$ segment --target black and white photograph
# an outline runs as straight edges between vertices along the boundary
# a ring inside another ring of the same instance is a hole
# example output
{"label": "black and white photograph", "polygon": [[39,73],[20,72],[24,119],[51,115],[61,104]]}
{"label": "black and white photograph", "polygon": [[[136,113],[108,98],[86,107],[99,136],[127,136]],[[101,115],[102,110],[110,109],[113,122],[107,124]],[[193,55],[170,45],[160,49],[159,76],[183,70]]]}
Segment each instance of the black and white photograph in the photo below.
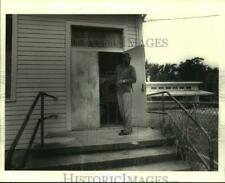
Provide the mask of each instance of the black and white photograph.
{"label": "black and white photograph", "polygon": [[[221,94],[223,78],[222,53],[224,42],[224,14],[221,10],[222,1],[195,3],[189,3],[173,1],[165,4],[154,1],[145,4],[132,3],[112,4],[102,3],[102,7],[97,7],[95,3],[96,13],[89,8],[93,5],[88,5],[88,11],[83,11],[77,7],[71,8],[77,3],[65,4],[65,13],[59,8],[64,3],[57,1],[57,5],[52,1],[47,3],[42,11],[39,4],[33,9],[17,11],[25,2],[18,7],[13,6],[11,10],[4,1],[4,11],[1,15],[1,34],[4,38],[1,43],[1,149],[3,156],[0,162],[3,168],[1,181],[10,181],[15,182],[13,172],[21,173],[29,175],[25,180],[29,180],[30,173],[35,172],[32,181],[51,180],[69,182],[135,182],[164,182],[184,180],[181,175],[185,176],[187,181],[199,181],[206,180],[205,176],[199,177],[188,176],[184,173],[194,173],[198,172],[209,176],[208,180],[214,180],[218,182],[225,179],[224,174],[213,178],[213,173],[219,173],[224,172],[224,134],[224,124],[221,112],[223,98]],[[52,174],[47,179],[40,177],[46,173]],[[135,5],[141,10],[135,11]],[[139,174],[134,177],[133,171]],[[85,176],[77,176],[83,172]],[[21,174],[18,180],[23,180]]]}

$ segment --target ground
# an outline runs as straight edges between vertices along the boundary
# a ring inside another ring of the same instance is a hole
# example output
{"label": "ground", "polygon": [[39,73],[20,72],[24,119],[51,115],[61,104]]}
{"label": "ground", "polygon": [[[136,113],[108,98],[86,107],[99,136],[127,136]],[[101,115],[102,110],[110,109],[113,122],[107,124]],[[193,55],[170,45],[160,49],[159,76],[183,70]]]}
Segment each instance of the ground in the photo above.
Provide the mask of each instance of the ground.
{"label": "ground", "polygon": [[[185,113],[180,110],[166,110],[172,117],[174,121],[178,124],[184,134],[188,136],[189,140],[196,148],[199,152],[209,157],[208,153],[209,147],[208,142],[206,137],[193,121],[189,119]],[[208,133],[210,136],[213,142],[212,147],[213,145],[214,159],[214,160],[218,162],[218,108],[216,107],[202,107],[194,110],[190,109],[188,110],[190,111],[192,115]],[[153,128],[162,130],[163,122],[163,116],[160,114],[156,114],[150,113],[149,115],[148,113],[149,121],[149,125]],[[196,169],[200,169],[202,168],[197,165],[193,165],[195,170]],[[195,159],[193,155],[191,155],[188,159],[190,160],[188,161],[193,161],[193,157]],[[168,122],[168,117],[165,117],[165,122]],[[174,133],[174,131],[171,132]]]}

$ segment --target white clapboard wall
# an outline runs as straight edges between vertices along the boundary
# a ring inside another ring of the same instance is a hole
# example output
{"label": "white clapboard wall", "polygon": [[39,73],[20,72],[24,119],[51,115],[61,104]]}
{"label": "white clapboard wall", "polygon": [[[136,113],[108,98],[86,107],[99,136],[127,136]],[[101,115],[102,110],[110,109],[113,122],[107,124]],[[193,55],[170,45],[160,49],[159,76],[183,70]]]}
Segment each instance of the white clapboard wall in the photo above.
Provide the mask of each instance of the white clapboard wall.
{"label": "white clapboard wall", "polygon": [[[16,102],[6,102],[5,109],[6,149],[8,149],[20,127],[35,97],[39,91],[44,91],[59,98],[59,101],[52,101],[51,99],[47,99],[45,108],[46,114],[57,113],[59,118],[45,121],[45,127],[46,131],[51,130],[66,130],[66,21],[75,21],[91,23],[102,23],[109,24],[126,25],[128,33],[127,39],[131,39],[136,40],[136,25],[135,16],[117,16],[103,15],[99,16],[71,15],[18,15],[17,28],[17,63],[16,86]],[[40,115],[40,105],[38,105],[35,110],[27,127],[24,134],[21,139],[17,148],[21,149],[26,147],[31,135],[35,124]]]}

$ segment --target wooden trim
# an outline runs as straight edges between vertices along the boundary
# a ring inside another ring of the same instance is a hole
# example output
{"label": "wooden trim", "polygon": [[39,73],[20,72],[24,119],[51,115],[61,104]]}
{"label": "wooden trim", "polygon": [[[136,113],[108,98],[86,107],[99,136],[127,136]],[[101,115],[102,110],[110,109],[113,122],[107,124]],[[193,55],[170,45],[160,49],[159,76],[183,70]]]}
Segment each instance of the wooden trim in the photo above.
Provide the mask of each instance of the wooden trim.
{"label": "wooden trim", "polygon": [[17,35],[18,37],[17,32],[17,19],[18,19],[17,15],[12,15],[12,54],[11,63],[12,61],[11,68],[11,89],[10,89],[11,91],[10,98],[5,100],[7,101],[5,102],[16,102],[16,83],[17,67]]}
{"label": "wooden trim", "polygon": [[143,23],[142,25],[143,21],[142,18],[139,14],[138,17],[137,15],[135,19],[136,25],[135,23],[136,29],[136,45],[134,46],[139,46],[141,42],[142,44],[143,40]]}
{"label": "wooden trim", "polygon": [[96,27],[111,28],[115,28],[122,29],[127,26],[122,25],[112,24],[96,23],[85,22],[73,21],[67,21],[68,24],[72,25],[85,26]]}
{"label": "wooden trim", "polygon": [[119,49],[113,48],[102,48],[94,47],[96,48],[91,48],[85,47],[87,48],[81,47],[75,47],[72,49],[75,49],[77,51],[86,51],[101,52],[122,52],[125,50],[123,48]]}
{"label": "wooden trim", "polygon": [[[86,48],[88,47],[82,48],[77,48],[83,51],[99,51],[118,52],[122,52],[128,49],[127,46],[128,45],[127,34],[128,34],[127,27],[126,25],[109,24],[97,23],[93,23],[79,22],[67,21],[67,25],[69,24],[70,26],[74,25],[81,26],[94,27],[111,28],[115,28],[122,29],[123,31],[123,48],[120,49],[116,48]],[[71,43],[71,40],[70,41]]]}
{"label": "wooden trim", "polygon": [[140,39],[139,41],[139,25],[138,16],[135,16],[135,21],[136,35],[136,45],[135,46],[139,43]]}
{"label": "wooden trim", "polygon": [[128,30],[127,26],[124,26],[123,29],[123,40],[124,38],[123,43],[123,47],[124,45],[123,51],[130,49],[128,47],[128,35],[127,37],[128,33],[128,32],[127,28]]}
{"label": "wooden trim", "polygon": [[141,43],[143,39],[143,22],[142,17],[139,16],[138,19],[138,32],[139,30],[138,38]]}
{"label": "wooden trim", "polygon": [[67,130],[72,130],[72,126],[71,121],[72,120],[71,115],[71,68],[70,70],[71,62],[71,24],[70,22],[66,22],[66,100],[66,126]]}
{"label": "wooden trim", "polygon": [[67,97],[66,104],[66,126],[67,130],[71,131],[72,130],[72,126],[71,121],[72,120],[71,115],[71,68],[70,70],[71,62],[71,26],[73,25],[101,27],[114,28],[119,28],[123,30],[123,47],[122,49],[104,48],[77,48],[77,50],[84,51],[95,51],[114,52],[122,52],[128,49],[127,31],[127,27],[125,24],[125,26],[113,24],[92,23],[81,22],[67,21],[66,24],[66,99]]}

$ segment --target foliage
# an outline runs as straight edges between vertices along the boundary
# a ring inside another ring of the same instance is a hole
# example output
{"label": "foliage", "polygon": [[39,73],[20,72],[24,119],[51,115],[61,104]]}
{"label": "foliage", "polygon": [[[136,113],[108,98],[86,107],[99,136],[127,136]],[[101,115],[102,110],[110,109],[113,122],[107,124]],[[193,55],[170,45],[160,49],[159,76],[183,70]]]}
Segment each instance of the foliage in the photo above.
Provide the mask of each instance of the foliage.
{"label": "foliage", "polygon": [[146,77],[150,76],[151,81],[173,81],[178,79],[177,76],[177,64],[169,64],[161,65],[157,64],[149,63],[146,62],[145,69],[146,67]]}

